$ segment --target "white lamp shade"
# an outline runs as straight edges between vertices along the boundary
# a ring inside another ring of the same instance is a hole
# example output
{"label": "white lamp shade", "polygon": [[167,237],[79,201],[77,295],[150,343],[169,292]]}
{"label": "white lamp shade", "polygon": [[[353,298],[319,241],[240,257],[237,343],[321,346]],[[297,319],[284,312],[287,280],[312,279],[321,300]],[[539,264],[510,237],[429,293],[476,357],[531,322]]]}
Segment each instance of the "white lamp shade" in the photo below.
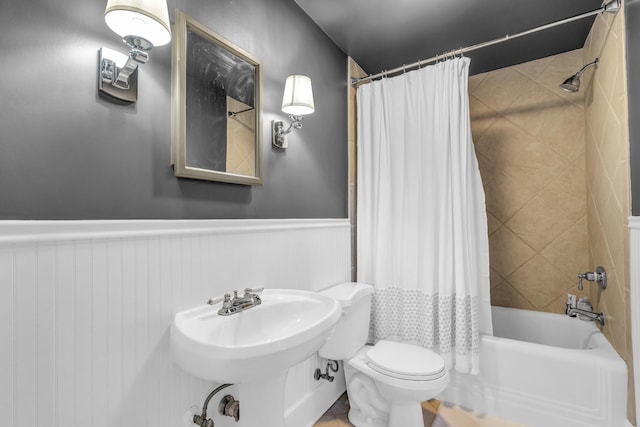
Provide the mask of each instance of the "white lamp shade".
{"label": "white lamp shade", "polygon": [[129,36],[138,36],[147,40],[155,46],[161,46],[170,42],[171,38],[170,24],[166,0],[108,0],[105,12],[105,21],[109,28],[122,37]]}
{"label": "white lamp shade", "polygon": [[314,112],[314,104],[311,80],[309,77],[301,75],[290,75],[286,81],[282,104],[282,111],[288,114],[298,116],[310,114]]}

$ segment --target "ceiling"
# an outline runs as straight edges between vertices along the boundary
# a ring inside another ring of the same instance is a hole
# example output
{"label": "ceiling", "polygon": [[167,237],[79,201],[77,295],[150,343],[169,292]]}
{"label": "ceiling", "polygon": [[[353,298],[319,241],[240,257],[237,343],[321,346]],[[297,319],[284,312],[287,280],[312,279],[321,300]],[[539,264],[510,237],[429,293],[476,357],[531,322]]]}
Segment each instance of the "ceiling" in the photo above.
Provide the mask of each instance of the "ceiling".
{"label": "ceiling", "polygon": [[[404,0],[294,0],[343,51],[352,57],[368,73],[373,74],[431,57],[458,48],[472,45],[519,32],[599,8],[601,0]],[[595,18],[591,17],[465,54],[471,59],[470,74],[476,74],[564,52],[582,47]]]}

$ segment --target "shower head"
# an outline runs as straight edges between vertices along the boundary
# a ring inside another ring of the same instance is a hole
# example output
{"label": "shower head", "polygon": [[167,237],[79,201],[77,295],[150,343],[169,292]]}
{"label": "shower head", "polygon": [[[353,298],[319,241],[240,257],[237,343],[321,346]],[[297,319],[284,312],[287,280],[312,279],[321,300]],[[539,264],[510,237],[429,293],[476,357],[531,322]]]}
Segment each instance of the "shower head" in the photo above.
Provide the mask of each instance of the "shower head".
{"label": "shower head", "polygon": [[580,85],[580,78],[577,74],[570,77],[563,82],[560,86],[561,88],[567,92],[569,92],[574,93],[579,91]]}
{"label": "shower head", "polygon": [[578,72],[567,79],[559,87],[566,91],[574,93],[579,91],[580,85],[580,78],[586,69],[592,66],[598,67],[597,66],[599,62],[599,58],[596,58],[594,61],[582,67]]}

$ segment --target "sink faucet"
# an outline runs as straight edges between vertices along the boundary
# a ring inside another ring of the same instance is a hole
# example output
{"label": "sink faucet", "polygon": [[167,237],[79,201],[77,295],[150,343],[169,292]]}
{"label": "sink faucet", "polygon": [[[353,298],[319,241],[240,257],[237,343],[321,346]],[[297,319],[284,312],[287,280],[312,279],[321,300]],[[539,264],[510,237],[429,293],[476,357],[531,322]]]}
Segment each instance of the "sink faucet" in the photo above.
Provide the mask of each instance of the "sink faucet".
{"label": "sink faucet", "polygon": [[225,316],[237,313],[261,304],[262,301],[258,293],[263,291],[265,288],[246,288],[242,297],[238,296],[238,290],[233,290],[233,298],[228,293],[221,297],[208,300],[208,304],[213,305],[221,301],[222,301],[222,307],[218,312],[219,315]]}

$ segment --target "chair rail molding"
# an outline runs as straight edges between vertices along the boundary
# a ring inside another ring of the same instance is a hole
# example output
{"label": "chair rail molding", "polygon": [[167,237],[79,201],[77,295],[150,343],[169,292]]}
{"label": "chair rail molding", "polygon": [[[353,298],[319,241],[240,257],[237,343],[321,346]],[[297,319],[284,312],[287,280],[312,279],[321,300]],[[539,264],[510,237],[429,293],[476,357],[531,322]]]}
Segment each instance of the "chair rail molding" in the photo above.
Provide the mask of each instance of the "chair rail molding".
{"label": "chair rail molding", "polygon": [[0,244],[25,242],[122,238],[187,235],[224,234],[290,230],[349,227],[349,219],[231,219],[209,220],[84,220],[34,221],[10,220],[0,221]]}

